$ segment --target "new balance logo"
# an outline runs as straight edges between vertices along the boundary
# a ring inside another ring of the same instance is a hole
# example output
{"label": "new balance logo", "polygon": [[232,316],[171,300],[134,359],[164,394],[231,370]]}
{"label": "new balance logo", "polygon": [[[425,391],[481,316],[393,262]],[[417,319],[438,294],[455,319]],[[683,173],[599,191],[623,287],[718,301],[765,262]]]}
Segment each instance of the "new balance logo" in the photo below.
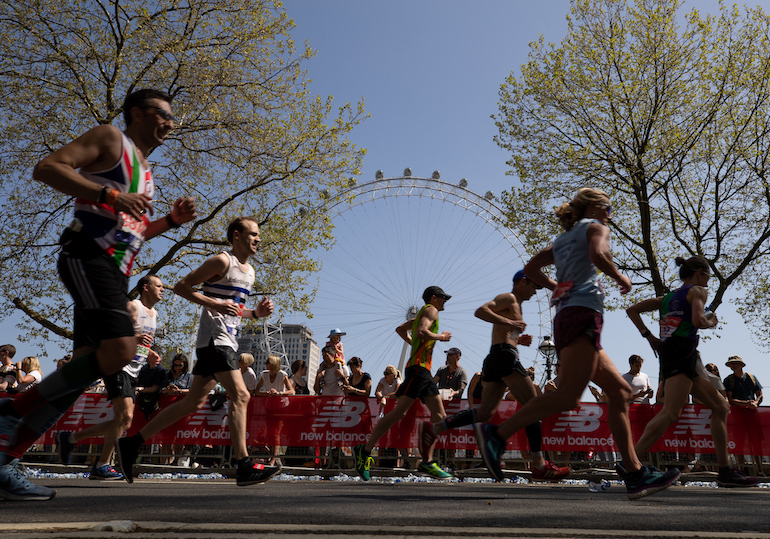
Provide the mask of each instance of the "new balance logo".
{"label": "new balance logo", "polygon": [[86,394],[79,399],[68,414],[65,416],[64,425],[77,425],[81,422],[86,425],[94,425],[114,418],[114,412],[110,401],[100,395],[92,395]]}
{"label": "new balance logo", "polygon": [[229,410],[230,401],[229,400],[225,402],[223,407],[213,412],[208,405],[198,411],[192,416],[187,424],[189,426],[201,426],[205,425],[209,426],[218,427],[223,426],[227,424],[227,414]]}
{"label": "new balance logo", "polygon": [[353,401],[349,402],[330,402],[324,406],[319,412],[311,428],[329,427],[334,428],[350,428],[358,425],[361,421],[361,414],[367,407],[367,403],[358,401]]}
{"label": "new balance logo", "polygon": [[690,434],[695,435],[706,435],[710,434],[711,410],[707,408],[700,409],[700,412],[696,412],[695,408],[691,406],[686,406],[683,411],[674,431],[674,435]]}
{"label": "new balance logo", "polygon": [[565,412],[558,418],[552,432],[564,432],[568,430],[572,432],[593,432],[599,428],[603,410],[600,406],[592,405],[581,405],[578,409]]}

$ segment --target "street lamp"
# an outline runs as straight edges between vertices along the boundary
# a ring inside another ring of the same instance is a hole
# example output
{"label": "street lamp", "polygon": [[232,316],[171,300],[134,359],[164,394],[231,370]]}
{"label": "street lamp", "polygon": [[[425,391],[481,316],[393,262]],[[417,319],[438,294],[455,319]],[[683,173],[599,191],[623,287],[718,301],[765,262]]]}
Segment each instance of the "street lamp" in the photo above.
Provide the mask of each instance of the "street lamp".
{"label": "street lamp", "polygon": [[551,339],[551,335],[546,335],[543,340],[538,347],[539,352],[545,357],[546,361],[546,379],[550,382],[552,375],[552,367],[553,359],[556,355],[556,349],[555,345]]}

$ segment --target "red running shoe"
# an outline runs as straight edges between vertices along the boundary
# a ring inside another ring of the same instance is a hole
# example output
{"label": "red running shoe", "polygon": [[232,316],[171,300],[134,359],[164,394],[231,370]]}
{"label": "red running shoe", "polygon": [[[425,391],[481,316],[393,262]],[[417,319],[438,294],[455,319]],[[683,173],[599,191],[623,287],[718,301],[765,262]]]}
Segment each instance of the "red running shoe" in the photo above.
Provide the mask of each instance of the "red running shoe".
{"label": "red running shoe", "polygon": [[420,453],[423,461],[427,463],[429,461],[428,456],[430,449],[437,437],[433,429],[433,424],[429,421],[423,421],[419,423],[418,432],[418,441]]}
{"label": "red running shoe", "polygon": [[541,470],[533,466],[531,469],[531,476],[533,480],[542,481],[556,481],[568,477],[571,473],[571,469],[568,467],[560,467],[549,461],[545,461],[545,467]]}

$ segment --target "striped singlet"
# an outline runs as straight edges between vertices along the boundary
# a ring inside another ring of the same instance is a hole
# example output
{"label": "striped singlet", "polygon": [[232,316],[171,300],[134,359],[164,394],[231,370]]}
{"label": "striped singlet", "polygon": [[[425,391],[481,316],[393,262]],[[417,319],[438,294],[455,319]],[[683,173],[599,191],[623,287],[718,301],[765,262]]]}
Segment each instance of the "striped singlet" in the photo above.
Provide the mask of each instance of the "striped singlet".
{"label": "striped singlet", "polygon": [[[144,241],[146,229],[150,221],[146,214],[140,222],[127,213],[115,211],[114,207],[79,198],[75,202],[75,219],[71,228],[76,231],[81,230],[90,236],[116,264],[122,273],[130,277],[133,263]],[[152,199],[154,195],[154,184],[150,170],[141,164],[135,144],[123,133],[122,157],[116,165],[107,170],[94,172],[80,171],[81,175],[91,181],[117,190],[122,193],[142,193]]]}

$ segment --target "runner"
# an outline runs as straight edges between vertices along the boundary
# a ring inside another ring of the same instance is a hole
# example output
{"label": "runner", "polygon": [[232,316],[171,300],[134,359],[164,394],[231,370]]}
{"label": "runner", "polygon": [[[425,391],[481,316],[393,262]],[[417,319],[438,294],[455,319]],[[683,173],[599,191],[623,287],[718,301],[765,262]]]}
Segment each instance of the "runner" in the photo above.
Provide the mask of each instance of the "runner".
{"label": "runner", "polygon": [[[431,374],[432,352],[436,341],[448,342],[451,338],[451,333],[447,331],[437,334],[439,326],[438,313],[444,309],[444,304],[451,298],[439,286],[429,286],[424,292],[422,297],[426,304],[420,309],[415,319],[407,321],[396,328],[396,332],[412,347],[411,356],[405,370],[405,378],[396,393],[398,399],[395,407],[377,423],[367,443],[355,446],[353,450],[357,472],[364,481],[370,480],[371,452],[381,437],[394,425],[404,417],[418,397],[431,412],[432,422],[442,421],[446,416],[437,386]],[[419,443],[422,460],[418,467],[418,471],[438,479],[447,479],[453,476],[440,468],[432,459],[435,442],[435,438],[428,444]]]}
{"label": "runner", "polygon": [[169,95],[161,91],[147,89],[128,94],[123,106],[126,129],[122,133],[116,126],[105,124],[94,128],[44,159],[35,168],[32,177],[75,199],[75,217],[60,239],[62,248],[58,263],[59,275],[74,299],[74,359],[13,400],[0,400],[0,465],[0,497],[13,500],[46,500],[56,495],[52,489],[33,485],[24,476],[18,460],[34,442],[54,424],[57,420],[96,379],[118,372],[135,357],[137,342],[127,306],[128,281],[134,260],[144,241],[194,219],[197,215],[193,198],[176,199],[168,216],[152,221],[148,219],[147,212],[153,213],[154,184],[146,158],[153,149],[162,144],[174,125]]}
{"label": "runner", "polygon": [[[436,436],[447,430],[490,420],[509,387],[519,404],[524,405],[538,395],[528,371],[520,364],[517,345],[531,346],[532,336],[521,333],[527,328],[521,313],[521,303],[531,298],[541,286],[530,280],[521,269],[513,276],[513,291],[499,295],[476,310],[475,316],[493,324],[491,349],[483,364],[482,375],[483,386],[480,407],[464,410],[434,425],[426,421],[421,424],[421,439],[430,444]],[[569,467],[559,467],[543,458],[541,448],[542,434],[540,420],[525,427],[532,457],[532,479],[537,480],[557,481],[570,475]],[[496,480],[502,480],[500,475]]]}
{"label": "runner", "polygon": [[[758,485],[757,477],[749,477],[730,465],[727,443],[727,416],[730,410],[728,403],[712,384],[702,363],[697,349],[698,341],[698,329],[715,328],[719,321],[714,313],[705,313],[707,294],[706,288],[711,275],[710,265],[704,257],[694,256],[688,259],[677,257],[675,261],[684,286],[663,296],[642,301],[630,307],[626,311],[631,320],[653,349],[658,352],[665,396],[663,408],[647,425],[635,448],[637,454],[645,454],[664,433],[668,427],[678,421],[684,407],[689,401],[690,394],[711,409],[711,434],[716,452],[719,469],[717,483],[723,487],[753,487]],[[640,313],[660,311],[660,338],[655,337],[642,320]]]}
{"label": "runner", "polygon": [[111,401],[114,414],[114,418],[76,432],[60,431],[56,436],[58,453],[63,464],[70,464],[71,454],[77,444],[82,440],[100,436],[104,437],[102,451],[98,460],[94,465],[89,475],[90,480],[118,480],[124,477],[110,465],[115,442],[131,425],[135,404],[138,372],[146,362],[157,326],[157,312],[154,307],[162,298],[163,286],[161,279],[155,275],[146,275],[140,279],[137,287],[140,291],[139,298],[128,302],[128,311],[132,319],[135,333],[139,339],[134,360],[117,373],[105,377],[104,382],[108,397]]}
{"label": "runner", "polygon": [[[268,317],[273,311],[273,301],[263,297],[255,309],[243,309],[255,280],[255,272],[247,260],[257,252],[260,240],[258,223],[254,218],[240,217],[230,223],[226,236],[233,249],[210,258],[175,285],[174,292],[186,299],[204,307],[201,317],[196,346],[197,360],[193,369],[193,381],[189,391],[183,398],[163,409],[134,436],[121,439],[117,442],[117,454],[120,471],[129,483],[133,482],[132,465],[136,462],[140,446],[154,434],[202,408],[207,403],[209,392],[220,382],[230,397],[228,420],[231,443],[237,459],[236,477],[238,486],[246,486],[266,481],[281,470],[281,465],[269,466],[254,462],[249,458],[246,442],[247,408],[251,396],[245,385],[238,363],[236,339],[242,318]],[[193,288],[202,283],[203,293]]]}
{"label": "runner", "polygon": [[[608,223],[611,211],[608,196],[598,189],[582,188],[570,203],[566,203],[556,210],[556,215],[565,231],[549,246],[536,255],[524,268],[524,273],[535,282],[553,291],[552,303],[555,307],[554,332],[556,348],[561,368],[558,389],[532,399],[499,426],[477,423],[475,428],[480,451],[492,476],[497,479],[501,477],[500,456],[510,436],[528,425],[557,413],[575,408],[591,379],[609,395],[608,420],[617,447],[623,458],[628,474],[625,479],[629,499],[637,499],[665,488],[676,482],[680,472],[675,468],[665,473],[648,469],[640,463],[634,451],[628,413],[631,390],[600,344],[604,295],[597,269],[618,283],[623,295],[631,290],[631,281],[618,271],[611,258]],[[556,264],[557,282],[545,275],[542,268]]]}

